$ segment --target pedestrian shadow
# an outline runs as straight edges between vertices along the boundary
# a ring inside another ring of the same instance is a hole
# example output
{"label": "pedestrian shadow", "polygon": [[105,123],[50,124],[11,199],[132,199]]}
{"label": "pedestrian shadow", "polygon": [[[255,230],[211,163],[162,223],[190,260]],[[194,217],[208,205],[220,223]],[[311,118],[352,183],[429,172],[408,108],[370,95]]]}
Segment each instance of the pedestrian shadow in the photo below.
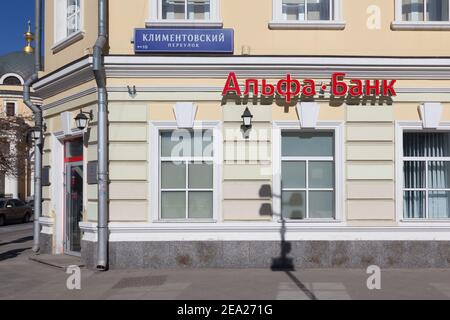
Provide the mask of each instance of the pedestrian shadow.
{"label": "pedestrian shadow", "polygon": [[[288,277],[297,287],[301,291],[311,300],[319,300],[312,291],[311,291],[294,275],[293,270],[295,272],[294,259],[288,255],[292,250],[292,244],[286,240],[286,220],[282,212],[276,213],[272,208],[268,209],[265,203],[260,210],[261,215],[266,215],[269,210],[273,217],[278,217],[280,224],[280,256],[272,258],[271,270],[275,272],[284,272]],[[269,193],[271,198],[278,198],[281,204],[283,203],[282,194],[275,194],[272,190],[270,185],[262,185],[259,192],[261,197],[266,197]]]}
{"label": "pedestrian shadow", "polygon": [[23,252],[32,248],[30,247],[26,248],[14,249],[13,250],[7,251],[3,253],[0,253],[0,261],[2,261],[10,259],[17,257]]}
{"label": "pedestrian shadow", "polygon": [[11,244],[23,243],[29,241],[33,240],[33,236],[29,236],[25,237],[8,242],[6,242],[0,243],[0,247],[3,246]]}

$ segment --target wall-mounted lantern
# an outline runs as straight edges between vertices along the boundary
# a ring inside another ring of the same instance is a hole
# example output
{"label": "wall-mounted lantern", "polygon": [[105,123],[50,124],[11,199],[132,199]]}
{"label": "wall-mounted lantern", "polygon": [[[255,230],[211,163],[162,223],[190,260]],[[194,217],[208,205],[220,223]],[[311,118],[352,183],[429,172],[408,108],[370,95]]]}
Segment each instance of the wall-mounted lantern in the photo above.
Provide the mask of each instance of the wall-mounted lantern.
{"label": "wall-mounted lantern", "polygon": [[[83,130],[87,127],[88,123],[88,122],[93,120],[93,114],[92,110],[88,112],[83,112],[81,109],[80,112],[75,118],[76,125],[78,129]],[[87,116],[85,115],[89,115],[89,117]]]}
{"label": "wall-mounted lantern", "polygon": [[243,122],[243,127],[248,130],[249,129],[252,127],[252,120],[253,116],[250,111],[248,107],[247,107],[244,112],[242,116]]}
{"label": "wall-mounted lantern", "polygon": [[44,131],[45,133],[47,129],[45,122],[42,127],[33,127],[29,129],[29,131],[31,134],[31,138],[36,141],[40,140]]}
{"label": "wall-mounted lantern", "polygon": [[37,141],[38,140],[41,138],[42,132],[39,128],[35,127],[31,132],[31,137],[32,135],[33,140]]}

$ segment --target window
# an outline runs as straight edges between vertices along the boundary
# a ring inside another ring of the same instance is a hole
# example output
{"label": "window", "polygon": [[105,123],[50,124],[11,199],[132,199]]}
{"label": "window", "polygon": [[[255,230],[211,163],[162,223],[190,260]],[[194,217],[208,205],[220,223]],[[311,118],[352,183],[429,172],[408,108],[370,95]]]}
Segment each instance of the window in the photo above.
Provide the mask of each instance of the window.
{"label": "window", "polygon": [[7,102],[6,105],[5,109],[6,109],[5,111],[7,116],[10,117],[16,116],[15,115],[15,103],[13,102]]}
{"label": "window", "polygon": [[15,207],[23,207],[25,205],[22,201],[17,199],[13,199],[12,202],[13,202]]}
{"label": "window", "polygon": [[80,39],[83,37],[82,28],[83,17],[82,16],[82,6],[83,0],[55,0],[54,15],[55,26],[54,35],[54,46],[51,48],[54,52],[62,49]]}
{"label": "window", "polygon": [[160,219],[165,220],[213,220],[214,212],[214,171],[213,148],[213,138],[211,130],[169,130],[167,131],[160,131],[159,137],[160,141],[159,166]]}
{"label": "window", "polygon": [[345,23],[341,21],[341,13],[340,8],[341,4],[340,0],[273,0],[273,21],[270,22],[269,27],[273,29],[282,28],[318,28],[341,29],[345,28]]}
{"label": "window", "polygon": [[14,76],[8,76],[3,80],[3,84],[5,85],[18,86],[22,85],[20,79]]}
{"label": "window", "polygon": [[298,20],[302,21],[309,20],[333,20],[332,4],[333,0],[282,0],[282,7],[283,19],[288,20]]}
{"label": "window", "polygon": [[402,21],[449,21],[449,0],[402,0]]}
{"label": "window", "polygon": [[151,10],[150,14],[151,20],[147,22],[147,26],[168,25],[204,25],[222,27],[222,25],[219,20],[219,0],[151,0]]}
{"label": "window", "polygon": [[404,132],[403,137],[403,214],[404,218],[413,219],[435,219],[450,218],[450,132],[435,132],[431,133],[419,132]]}
{"label": "window", "polygon": [[396,21],[393,22],[391,26],[393,30],[427,29],[440,30],[446,30],[450,29],[450,11],[449,0],[396,0]]}
{"label": "window", "polygon": [[0,85],[4,85],[19,86],[23,85],[23,79],[20,75],[13,73],[7,73],[0,77]]}
{"label": "window", "polygon": [[162,19],[174,19],[197,20],[210,20],[210,0],[162,0]]}
{"label": "window", "polygon": [[283,131],[281,136],[281,214],[286,219],[335,219],[335,194],[335,178],[334,133],[326,131],[305,132],[301,131]]}
{"label": "window", "polygon": [[66,35],[69,36],[75,33],[80,30],[81,18],[81,11],[80,0],[67,0],[67,21],[66,23],[67,27],[67,31]]}
{"label": "window", "polygon": [[64,154],[65,160],[69,162],[73,162],[82,160],[83,157],[84,145],[83,139],[73,139],[75,140],[70,140],[66,141],[64,150]]}

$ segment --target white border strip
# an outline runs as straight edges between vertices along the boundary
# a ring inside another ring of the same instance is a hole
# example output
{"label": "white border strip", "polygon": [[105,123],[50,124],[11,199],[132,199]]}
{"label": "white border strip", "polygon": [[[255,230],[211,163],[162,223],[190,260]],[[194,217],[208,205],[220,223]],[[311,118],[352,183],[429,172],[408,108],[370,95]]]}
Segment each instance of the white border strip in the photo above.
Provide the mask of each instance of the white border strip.
{"label": "white border strip", "polygon": [[450,58],[408,58],[376,57],[243,57],[239,56],[219,57],[196,57],[178,56],[174,57],[168,56],[105,56],[105,65],[129,64],[170,65],[219,65],[236,66],[241,65],[246,66],[283,65],[287,66],[296,65],[300,65],[309,66],[314,65],[323,68],[327,65],[344,66],[358,66],[366,68],[379,66],[404,67],[410,68],[413,67],[450,67]]}
{"label": "white border strip", "polygon": [[[252,223],[224,223],[218,224],[184,223],[109,223],[110,242],[175,241],[281,241],[280,229],[282,225],[276,222]],[[328,241],[338,240],[357,241],[450,241],[450,226],[433,227],[429,226],[387,227],[336,226],[329,225],[286,223],[286,241],[311,241],[315,240]],[[84,233],[83,240],[90,241],[96,241],[97,233],[97,224],[84,222],[79,224]]]}

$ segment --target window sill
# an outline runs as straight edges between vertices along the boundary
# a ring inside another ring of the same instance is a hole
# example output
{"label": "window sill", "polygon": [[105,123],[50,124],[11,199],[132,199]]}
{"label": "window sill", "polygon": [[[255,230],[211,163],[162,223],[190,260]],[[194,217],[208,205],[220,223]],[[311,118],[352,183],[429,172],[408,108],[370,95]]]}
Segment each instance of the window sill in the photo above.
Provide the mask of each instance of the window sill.
{"label": "window sill", "polygon": [[450,22],[415,22],[395,21],[391,23],[391,30],[395,30],[393,31],[400,30],[398,31],[405,30],[424,30],[424,31],[428,30],[435,31],[446,30],[450,30]]}
{"label": "window sill", "polygon": [[61,40],[54,44],[51,48],[52,52],[56,53],[66,48],[76,42],[84,38],[85,33],[82,29]]}
{"label": "window sill", "polygon": [[176,27],[189,28],[187,27],[196,28],[222,28],[223,26],[223,22],[219,21],[213,21],[193,20],[152,20],[146,22],[146,27]]}
{"label": "window sill", "polygon": [[434,219],[418,218],[414,218],[416,219],[401,219],[400,222],[403,223],[450,223],[450,218]]}
{"label": "window sill", "polygon": [[341,30],[345,29],[345,25],[346,25],[345,21],[290,21],[277,20],[269,22],[269,29],[274,30],[287,30],[291,29],[300,30]]}
{"label": "window sill", "polygon": [[217,223],[217,220],[211,219],[189,219],[191,220],[185,219],[168,219],[164,220],[162,219],[158,219],[160,220],[155,220],[151,222],[154,223],[168,224],[183,223],[203,223],[208,224]]}
{"label": "window sill", "polygon": [[[331,219],[323,218],[325,219],[285,219],[284,222],[286,223],[293,224],[309,224],[313,223],[322,224],[320,223],[326,224],[330,224],[334,223],[335,224],[339,224],[343,222],[341,220]],[[279,219],[275,220],[279,223],[281,223],[284,221],[283,220]]]}

